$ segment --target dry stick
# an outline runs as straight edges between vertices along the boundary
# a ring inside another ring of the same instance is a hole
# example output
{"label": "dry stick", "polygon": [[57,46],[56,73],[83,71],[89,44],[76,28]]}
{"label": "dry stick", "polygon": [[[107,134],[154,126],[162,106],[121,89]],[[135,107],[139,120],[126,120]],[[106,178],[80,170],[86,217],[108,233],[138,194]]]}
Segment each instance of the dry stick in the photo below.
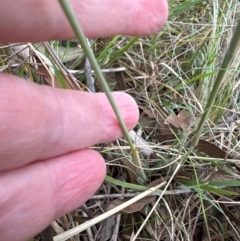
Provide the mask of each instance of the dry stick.
{"label": "dry stick", "polygon": [[[111,68],[105,69],[101,69],[102,73],[108,73],[117,72],[121,72],[126,71],[126,68],[124,67],[119,67],[117,68]],[[74,74],[84,74],[85,72],[85,70],[69,70],[68,69],[69,73]],[[94,72],[95,74],[94,70],[91,70],[92,75]]]}
{"label": "dry stick", "polygon": [[[137,193],[133,193],[117,194],[111,194],[95,195],[89,198],[89,200],[104,199],[109,199],[113,198],[113,199],[117,198],[121,198],[121,197],[125,198],[129,198],[134,197],[140,194],[140,192],[135,192]],[[176,190],[166,191],[165,190],[164,195],[178,195],[183,194],[196,192],[195,191],[194,189],[185,189],[183,190]],[[150,196],[159,196],[160,193],[159,192],[155,192],[149,195]]]}
{"label": "dry stick", "polygon": [[129,136],[127,128],[119,111],[115,101],[111,93],[111,91],[103,75],[101,70],[98,65],[97,61],[92,52],[87,41],[83,31],[74,13],[67,0],[59,0],[59,2],[71,25],[78,39],[78,40],[85,51],[86,55],[90,62],[93,69],[94,69],[95,73],[98,78],[99,83],[104,91],[112,107],[121,127],[124,134],[131,149],[132,153],[132,159],[135,165],[138,166],[139,172],[139,176],[142,177],[143,182],[146,181],[144,173],[142,169],[141,161],[139,160],[139,156],[136,154],[138,150],[131,140],[130,136]]}
{"label": "dry stick", "polygon": [[162,183],[152,188],[151,188],[137,196],[129,200],[113,209],[91,220],[86,222],[81,225],[71,229],[67,231],[62,234],[55,236],[53,240],[56,241],[64,241],[85,230],[89,227],[92,226],[117,213],[123,209],[131,205],[141,199],[147,196],[153,192],[160,188],[166,184],[166,181]]}
{"label": "dry stick", "polygon": [[[95,93],[96,92],[94,84],[94,78],[92,76],[92,72],[91,63],[90,63],[88,58],[86,58],[85,63],[85,68],[86,80],[87,86],[91,92]],[[92,47],[93,42],[94,41],[90,39],[88,40],[90,48]]]}

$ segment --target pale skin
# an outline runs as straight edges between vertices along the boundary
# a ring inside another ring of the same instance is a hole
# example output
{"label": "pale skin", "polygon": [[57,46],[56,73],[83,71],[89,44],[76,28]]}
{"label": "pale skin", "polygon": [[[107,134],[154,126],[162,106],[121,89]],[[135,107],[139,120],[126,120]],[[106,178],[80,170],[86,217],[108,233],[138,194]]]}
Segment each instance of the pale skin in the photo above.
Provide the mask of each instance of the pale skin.
{"label": "pale skin", "polygon": [[[100,186],[104,178],[106,170],[104,159],[95,151],[88,149],[89,146],[114,140],[123,135],[117,120],[104,94],[93,94],[76,91],[56,89],[46,86],[42,86],[22,80],[18,77],[0,73],[0,240],[26,240],[43,230],[50,222],[84,203]],[[108,0],[70,0],[86,35],[91,38],[112,36],[117,34],[134,35],[148,35],[157,31],[164,25],[168,14],[167,0],[122,0],[118,1]],[[74,38],[73,33],[57,1],[51,0],[28,0],[16,1],[2,0],[0,10],[0,42],[4,43]],[[114,97],[129,130],[136,125],[139,115],[136,103],[129,95],[122,93],[113,93]]]}

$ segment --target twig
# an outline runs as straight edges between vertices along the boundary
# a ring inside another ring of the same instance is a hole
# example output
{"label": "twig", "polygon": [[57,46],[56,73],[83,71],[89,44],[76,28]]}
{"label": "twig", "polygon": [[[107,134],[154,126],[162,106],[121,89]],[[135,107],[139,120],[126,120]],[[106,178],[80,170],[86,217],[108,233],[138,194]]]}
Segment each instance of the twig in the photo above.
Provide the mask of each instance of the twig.
{"label": "twig", "polygon": [[[137,192],[136,193],[132,193],[118,194],[100,195],[95,195],[89,198],[89,200],[104,199],[111,199],[123,197],[124,198],[128,198],[135,197],[141,193]],[[191,193],[195,192],[195,190],[191,189],[186,189],[182,190],[179,190],[165,191],[163,195],[178,195],[182,194]],[[154,192],[148,195],[149,196],[157,196],[160,194],[158,193]]]}
{"label": "twig", "polygon": [[[95,89],[94,82],[94,78],[92,76],[92,70],[91,65],[88,58],[86,58],[85,62],[85,66],[86,82],[87,86],[90,91],[94,93],[96,92]],[[92,44],[93,44],[93,40],[89,39],[91,40],[88,40],[90,48],[91,48]]]}

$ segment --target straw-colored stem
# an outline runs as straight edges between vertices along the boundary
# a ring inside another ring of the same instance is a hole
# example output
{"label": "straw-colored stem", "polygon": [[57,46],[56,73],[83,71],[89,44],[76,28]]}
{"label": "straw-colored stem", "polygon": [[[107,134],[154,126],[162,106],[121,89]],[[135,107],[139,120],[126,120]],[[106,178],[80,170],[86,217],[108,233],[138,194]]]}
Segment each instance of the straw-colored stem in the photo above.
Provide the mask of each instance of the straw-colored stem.
{"label": "straw-colored stem", "polygon": [[[83,231],[87,228],[92,226],[99,222],[100,222],[109,217],[117,213],[128,206],[133,204],[139,200],[147,196],[153,192],[160,188],[166,184],[166,181],[164,181],[164,182],[156,186],[149,189],[135,197],[129,200],[122,204],[121,204],[107,212],[84,223],[65,232],[54,237],[53,240],[56,241],[64,241]],[[163,194],[162,192],[161,197]]]}

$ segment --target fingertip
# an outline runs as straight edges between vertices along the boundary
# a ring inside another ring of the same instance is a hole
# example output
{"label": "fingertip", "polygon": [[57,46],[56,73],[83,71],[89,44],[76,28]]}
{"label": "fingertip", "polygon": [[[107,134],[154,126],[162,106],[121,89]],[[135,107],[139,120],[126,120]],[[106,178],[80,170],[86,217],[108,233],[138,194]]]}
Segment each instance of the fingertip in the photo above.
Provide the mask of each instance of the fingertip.
{"label": "fingertip", "polygon": [[[85,33],[89,38],[106,37],[118,34],[129,35],[148,35],[157,31],[163,26],[166,21],[168,13],[168,7],[167,0],[125,0],[112,2],[112,0],[102,0],[101,2],[93,0],[87,1],[72,0],[71,4],[80,23]],[[0,42],[25,42],[29,41],[34,42],[44,41],[54,39],[70,39],[76,37],[72,29],[58,2],[45,0],[40,1],[26,0],[19,2],[15,1],[13,6],[12,1],[5,0],[1,2],[0,15],[0,21],[6,23],[0,25]]]}
{"label": "fingertip", "polygon": [[126,93],[122,92],[114,92],[113,94],[114,98],[123,118],[124,122],[129,130],[131,130],[135,127],[138,122],[139,118],[139,111],[138,106],[136,102],[133,97]]}
{"label": "fingertip", "polygon": [[133,10],[129,20],[127,29],[129,29],[129,34],[133,34],[133,31],[135,31],[134,34],[140,36],[144,36],[152,34],[158,31],[163,27],[167,20],[168,16],[168,2],[165,0],[155,0],[150,2],[147,0],[142,0],[140,1],[133,1],[132,4],[132,8]]}
{"label": "fingertip", "polygon": [[83,204],[89,197],[93,195],[103,182],[106,172],[106,168],[104,160],[100,154],[92,150],[83,150],[70,153],[43,161],[38,162],[19,168],[13,169],[9,171],[1,172],[0,179],[0,194],[4,194],[0,201],[0,240],[16,240],[16,232],[18,236],[17,240],[26,240],[35,235],[46,227],[51,222],[55,219],[75,209]]}
{"label": "fingertip", "polygon": [[[69,90],[56,89],[45,86],[41,86],[21,80],[15,76],[1,75],[1,84],[3,97],[0,102],[1,115],[0,122],[5,127],[0,130],[2,137],[0,156],[6,161],[1,163],[0,170],[6,170],[26,165],[31,162],[38,160],[42,160],[89,147],[96,144],[107,142],[117,139],[123,136],[123,132],[114,112],[105,94],[101,93],[95,94]],[[113,95],[127,127],[129,131],[136,125],[139,117],[138,106],[132,97],[124,93],[116,92]],[[15,126],[16,121],[21,124]],[[11,142],[11,145],[6,144]]]}
{"label": "fingertip", "polygon": [[56,194],[56,200],[57,206],[56,211],[55,218],[59,217],[68,212],[78,207],[88,200],[98,189],[102,184],[104,180],[106,173],[106,165],[104,160],[102,156],[97,152],[93,150],[88,149],[71,153],[59,158],[59,160],[52,165],[52,170],[55,181],[57,189],[53,190]]}

